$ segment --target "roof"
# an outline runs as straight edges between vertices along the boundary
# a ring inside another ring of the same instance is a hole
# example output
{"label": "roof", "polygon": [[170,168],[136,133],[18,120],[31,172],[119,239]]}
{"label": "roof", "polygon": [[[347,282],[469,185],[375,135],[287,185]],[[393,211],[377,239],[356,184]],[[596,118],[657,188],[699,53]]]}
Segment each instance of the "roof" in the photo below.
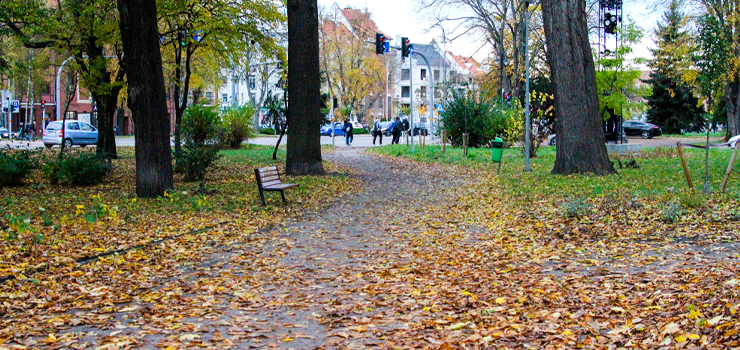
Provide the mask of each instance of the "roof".
{"label": "roof", "polygon": [[347,7],[348,8],[341,9],[342,14],[355,32],[357,31],[366,33],[370,35],[374,38],[374,33],[379,33],[383,34],[387,38],[392,38],[391,36],[380,31],[377,26],[375,22],[373,21],[369,12]]}
{"label": "roof", "polygon": [[[422,54],[426,57],[429,62],[430,66],[444,66],[446,63],[445,59],[442,56],[435,48],[432,44],[418,44],[414,43],[414,52],[418,52]],[[424,63],[423,59],[417,57],[417,62]]]}
{"label": "roof", "polygon": [[484,75],[486,73],[480,70],[480,66],[478,62],[474,58],[470,57],[466,57],[455,55],[452,52],[448,51],[446,53],[462,68],[468,71],[472,74],[476,76]]}

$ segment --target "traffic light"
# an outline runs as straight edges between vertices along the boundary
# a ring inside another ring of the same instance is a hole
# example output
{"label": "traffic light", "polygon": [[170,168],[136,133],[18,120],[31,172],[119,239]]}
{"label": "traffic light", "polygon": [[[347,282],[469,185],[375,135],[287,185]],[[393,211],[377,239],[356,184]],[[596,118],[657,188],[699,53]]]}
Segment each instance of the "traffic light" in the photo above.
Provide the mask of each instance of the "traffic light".
{"label": "traffic light", "polygon": [[403,37],[401,38],[402,44],[402,58],[405,58],[409,56],[411,44],[410,46],[410,41],[407,37]]}
{"label": "traffic light", "polygon": [[186,46],[187,44],[186,40],[187,36],[187,32],[185,30],[181,30],[183,31],[178,32],[178,41],[179,41],[181,46]]}
{"label": "traffic light", "polygon": [[380,55],[384,54],[385,46],[385,38],[384,34],[376,33],[376,40],[375,44],[376,48],[376,54]]}
{"label": "traffic light", "polygon": [[610,14],[612,13],[606,12],[604,15],[604,23],[603,21],[605,33],[612,34],[616,34],[617,22],[618,21],[617,16]]}
{"label": "traffic light", "polygon": [[41,104],[42,110],[45,106],[45,100],[43,100],[42,99]]}

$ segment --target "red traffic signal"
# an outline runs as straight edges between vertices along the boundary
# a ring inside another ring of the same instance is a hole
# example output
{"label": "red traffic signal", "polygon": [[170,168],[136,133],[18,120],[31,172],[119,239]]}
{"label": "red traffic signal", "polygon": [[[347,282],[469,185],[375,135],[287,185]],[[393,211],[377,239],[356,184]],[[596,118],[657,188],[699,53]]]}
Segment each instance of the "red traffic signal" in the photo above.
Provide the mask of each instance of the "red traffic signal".
{"label": "red traffic signal", "polygon": [[376,33],[376,43],[375,41],[376,49],[376,54],[380,54],[380,55],[384,54],[385,44],[385,38],[384,34]]}
{"label": "red traffic signal", "polygon": [[402,56],[403,58],[408,57],[410,53],[410,49],[411,45],[410,44],[410,40],[406,37],[402,37],[401,41],[402,43]]}

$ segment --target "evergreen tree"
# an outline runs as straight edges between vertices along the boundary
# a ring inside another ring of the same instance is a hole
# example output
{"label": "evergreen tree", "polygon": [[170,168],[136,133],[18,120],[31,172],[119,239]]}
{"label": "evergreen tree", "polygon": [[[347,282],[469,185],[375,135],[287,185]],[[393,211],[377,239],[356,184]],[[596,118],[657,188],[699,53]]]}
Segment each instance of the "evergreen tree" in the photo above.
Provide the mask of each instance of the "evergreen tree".
{"label": "evergreen tree", "polygon": [[703,127],[702,109],[698,100],[688,85],[681,80],[679,70],[680,66],[687,56],[689,36],[683,29],[684,14],[680,10],[681,4],[679,0],[672,0],[668,10],[663,15],[663,20],[655,31],[657,48],[651,50],[654,58],[648,63],[652,70],[649,80],[644,81],[652,86],[652,93],[648,98],[647,103],[649,107],[647,114],[648,121],[661,126],[665,133],[680,133],[684,131],[698,131]]}

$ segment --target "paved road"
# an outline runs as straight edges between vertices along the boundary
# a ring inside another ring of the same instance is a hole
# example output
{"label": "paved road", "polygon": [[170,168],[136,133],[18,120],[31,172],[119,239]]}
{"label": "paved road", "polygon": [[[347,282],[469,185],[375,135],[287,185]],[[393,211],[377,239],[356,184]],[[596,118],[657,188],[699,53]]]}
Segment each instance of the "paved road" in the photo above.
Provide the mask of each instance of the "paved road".
{"label": "paved road", "polygon": [[[8,146],[12,148],[40,148],[45,147],[41,141],[28,142],[30,141],[14,141],[2,140],[0,143],[0,148],[4,148]],[[379,141],[373,146],[373,138],[369,135],[356,135],[354,139],[351,147],[372,147],[381,145]],[[248,141],[253,144],[264,145],[275,145],[278,139],[277,137],[267,136],[261,136]],[[118,147],[134,146],[135,139],[131,136],[125,136],[123,137],[116,137],[116,143]],[[345,144],[345,137],[335,137],[334,144],[338,147],[350,147]],[[333,144],[332,137],[326,136],[321,136],[321,144],[325,145],[329,145]],[[389,137],[383,137],[384,144],[390,144],[391,138]],[[426,137],[426,143],[433,143],[430,137]],[[287,135],[280,143],[284,145],[287,139]],[[416,142],[421,141],[417,135]],[[402,138],[402,142],[405,142],[405,138]]]}

